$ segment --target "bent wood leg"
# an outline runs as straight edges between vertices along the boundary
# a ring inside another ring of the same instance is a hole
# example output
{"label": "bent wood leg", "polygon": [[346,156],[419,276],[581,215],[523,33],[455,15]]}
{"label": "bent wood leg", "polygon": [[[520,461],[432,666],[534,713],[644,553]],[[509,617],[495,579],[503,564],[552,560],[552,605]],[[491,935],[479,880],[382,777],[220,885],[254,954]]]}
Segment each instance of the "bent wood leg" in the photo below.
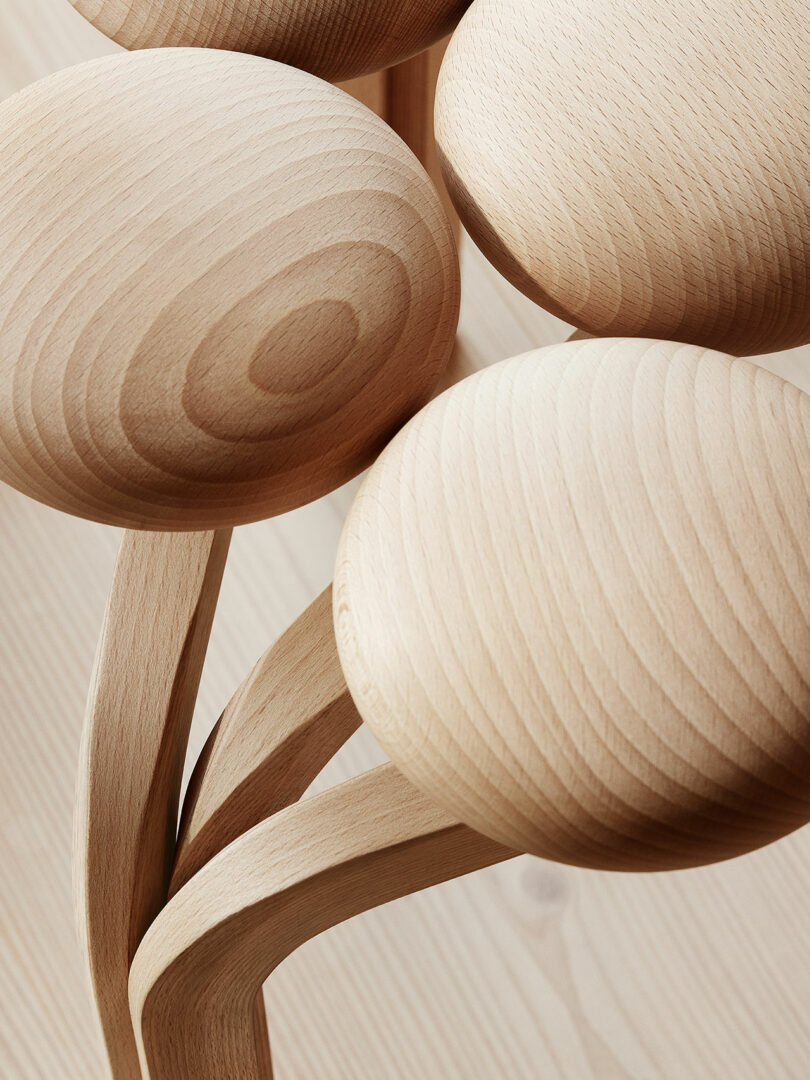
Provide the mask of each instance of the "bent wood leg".
{"label": "bent wood leg", "polygon": [[130,963],[142,936],[165,902],[175,843],[176,815],[188,733],[230,539],[230,531],[187,534],[126,532],[120,549],[96,659],[83,736],[74,832],[74,884],[77,915],[114,1080],[141,1080],[137,1052],[126,993]]}
{"label": "bent wood leg", "polygon": [[332,591],[330,585],[264,654],[230,701],[209,738],[192,775],[183,809],[170,895],[174,893],[215,854],[260,821],[295,801],[362,722],[345,684],[338,656],[332,623]]}
{"label": "bent wood leg", "polygon": [[380,904],[511,857],[513,852],[468,829],[422,795],[390,764],[291,806],[249,830],[208,863],[173,897],[146,933],[134,959],[130,975],[130,1003],[144,1076],[152,1080],[268,1080],[267,1061],[257,1044],[256,1003],[264,979],[296,948],[326,929]]}
{"label": "bent wood leg", "polygon": [[[332,591],[329,586],[262,657],[234,695],[211,734],[192,775],[184,805],[169,895],[173,894],[213,856],[260,821],[296,801],[330,759],[362,722],[346,687],[337,652],[332,623]],[[264,1077],[273,1076],[263,996],[260,991],[255,997],[254,1038]]]}
{"label": "bent wood leg", "polygon": [[[330,585],[263,656],[234,695],[208,739],[191,778],[182,813],[175,863],[169,890],[170,897],[211,858],[254,825],[297,800],[328,761],[362,723],[344,681],[334,638]],[[254,1040],[262,1065],[261,1076],[273,1076],[263,997],[259,991],[254,1002]]]}

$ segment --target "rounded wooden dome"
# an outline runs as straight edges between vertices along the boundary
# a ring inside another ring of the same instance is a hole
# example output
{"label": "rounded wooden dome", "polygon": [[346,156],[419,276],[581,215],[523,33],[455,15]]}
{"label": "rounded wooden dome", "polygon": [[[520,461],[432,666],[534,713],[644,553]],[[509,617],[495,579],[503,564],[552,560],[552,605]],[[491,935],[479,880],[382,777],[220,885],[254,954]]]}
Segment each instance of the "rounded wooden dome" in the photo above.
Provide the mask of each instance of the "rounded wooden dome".
{"label": "rounded wooden dome", "polygon": [[810,572],[805,544],[810,533],[810,396],[747,362],[692,346],[639,339],[568,343],[509,360],[468,378],[432,402],[399,434],[370,471],[346,522],[337,564],[334,603],[338,645],[349,688],[365,721],[407,777],[466,823],[511,847],[581,866],[617,870],[667,870],[729,858],[774,840],[810,820]]}
{"label": "rounded wooden dome", "polygon": [[452,234],[436,193],[415,157],[384,123],[349,96],[308,74],[259,58],[210,51],[169,49],[119,55],[60,72],[0,104],[0,479],[57,509],[128,527],[192,529],[232,525],[289,510],[342,484],[367,466],[403,422],[425,402],[453,347],[459,300],[458,264]]}
{"label": "rounded wooden dome", "polygon": [[810,26],[805,5],[793,0],[776,5],[739,3],[735,0],[626,0],[475,0],[454,36],[444,62],[437,95],[437,133],[447,183],[463,221],[484,253],[509,280],[545,308],[591,333],[649,336],[690,342],[744,356],[786,348],[810,341],[810,96],[806,87],[810,52]]}
{"label": "rounded wooden dome", "polygon": [[71,0],[73,6],[105,35],[131,50],[170,46],[231,50],[266,57],[306,70],[334,82],[383,69],[420,52],[448,34],[455,26],[471,0],[410,0],[406,3],[393,3],[385,0],[194,0]]}

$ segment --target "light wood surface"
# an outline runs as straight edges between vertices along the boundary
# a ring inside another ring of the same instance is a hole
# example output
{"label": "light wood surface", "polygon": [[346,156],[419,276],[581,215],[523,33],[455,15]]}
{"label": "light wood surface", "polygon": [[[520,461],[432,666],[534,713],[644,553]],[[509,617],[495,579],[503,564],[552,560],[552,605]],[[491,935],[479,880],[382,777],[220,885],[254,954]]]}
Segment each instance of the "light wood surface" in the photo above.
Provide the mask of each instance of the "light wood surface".
{"label": "light wood surface", "polygon": [[810,530],[810,396],[748,362],[691,346],[635,338],[567,342],[499,363],[448,390],[411,421],[373,465],[347,518],[337,562],[334,591],[338,648],[348,684],[364,720],[409,779],[469,825],[518,850],[595,869],[632,870],[677,869],[729,858],[771,842],[810,821],[810,572],[801,547]]}
{"label": "light wood surface", "polygon": [[463,825],[413,788],[393,765],[388,764],[299,803],[258,824],[200,870],[172,900],[153,923],[134,959],[130,979],[131,1004],[144,1074],[150,1080],[222,1080],[268,1080],[267,1059],[256,1054],[254,1003],[263,983],[279,963],[308,940],[332,926],[374,906],[510,857],[513,853]]}
{"label": "light wood surface", "polygon": [[327,763],[362,722],[347,689],[337,653],[332,620],[332,588],[326,589],[263,656],[232,698],[210,736],[195,767],[184,803],[171,889],[173,894],[210,858],[257,823],[300,797]]}
{"label": "light wood surface", "polygon": [[423,164],[439,192],[455,234],[459,236],[460,222],[444,181],[436,145],[434,125],[436,87],[439,73],[450,38],[447,38],[409,60],[391,68],[385,73],[387,102],[385,118]]}
{"label": "light wood surface", "polygon": [[172,46],[190,46],[257,54],[303,69],[331,81],[347,79],[383,69],[404,60],[445,36],[456,24],[471,0],[410,0],[402,5],[372,0],[300,0],[293,4],[286,0],[196,0],[71,0],[75,8],[111,39],[130,50]]}
{"label": "light wood surface", "polygon": [[[332,587],[327,588],[260,659],[250,675],[237,690],[208,739],[194,767],[185,797],[169,891],[170,898],[219,851],[264,819],[295,802],[362,722],[348,691],[337,654],[332,615]],[[257,986],[250,1007],[252,1020],[243,1017],[242,1035],[253,1043],[238,1048],[239,1034],[234,1033],[232,1051],[252,1061],[263,1080],[273,1077],[273,1064],[263,1000]],[[190,1044],[204,1036],[194,1024],[189,1030]],[[204,1007],[216,1012],[217,991]]]}
{"label": "light wood surface", "polygon": [[449,40],[446,38],[415,56],[385,70],[341,83],[341,88],[350,93],[385,120],[411,149],[423,165],[440,195],[456,239],[460,237],[460,221],[444,182],[436,146],[434,127],[435,95],[437,79]]}
{"label": "light wood surface", "polygon": [[[282,964],[265,986],[278,1080],[504,1080],[784,1080],[806,1080],[810,1033],[805,1003],[810,997],[810,937],[805,912],[810,882],[810,837],[805,829],[759,852],[718,866],[660,875],[601,874],[522,857],[367,913],[314,939]],[[94,655],[119,540],[116,530],[57,513],[0,487],[0,693],[4,747],[0,770],[0,1074],[9,1080],[106,1080],[108,1073],[73,926],[69,856],[80,729]],[[235,532],[189,745],[192,758],[251,665],[331,580],[338,536],[355,486],[351,485],[314,505]],[[452,362],[456,374],[565,338],[567,327],[511,289],[466,244],[462,250],[464,286],[460,343]],[[6,0],[0,7],[0,89],[3,93],[111,47],[62,0]],[[364,726],[316,782],[320,789],[379,763],[383,757]],[[803,350],[767,358],[768,366],[810,390],[810,354]]]}
{"label": "light wood surface", "polygon": [[183,534],[125,532],[118,557],[93,674],[80,759],[75,825],[74,864],[77,915],[114,1080],[138,1080],[140,1073],[128,1006],[127,984],[130,964],[143,934],[165,903],[174,855],[178,805],[188,736],[231,534],[227,532]]}
{"label": "light wood surface", "polygon": [[183,529],[225,527],[292,509],[337,487],[365,468],[404,420],[427,400],[451,353],[458,313],[458,265],[454,239],[439,200],[417,160],[382,121],[342,91],[273,61],[196,49],[165,49],[107,57],[57,74],[0,104],[0,243],[5,254],[0,289],[0,478],[59,509],[122,526]]}
{"label": "light wood surface", "polygon": [[437,130],[448,181],[462,219],[483,251],[514,284],[558,315],[595,334],[675,338],[741,355],[799,345],[810,340],[810,176],[806,166],[810,145],[810,106],[805,75],[810,57],[810,30],[803,1],[744,5],[735,0],[625,0],[476,0],[457,29],[443,67],[437,99]]}

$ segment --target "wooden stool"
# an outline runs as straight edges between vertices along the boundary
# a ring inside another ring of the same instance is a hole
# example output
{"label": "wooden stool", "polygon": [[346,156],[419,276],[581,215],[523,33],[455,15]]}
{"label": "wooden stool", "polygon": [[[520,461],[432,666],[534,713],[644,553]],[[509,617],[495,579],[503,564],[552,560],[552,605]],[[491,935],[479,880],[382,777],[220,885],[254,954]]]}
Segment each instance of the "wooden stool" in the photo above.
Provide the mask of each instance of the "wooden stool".
{"label": "wooden stool", "polygon": [[[664,92],[652,120],[645,103],[668,75],[686,80],[662,0],[648,26],[641,6],[622,12],[475,0],[444,63],[438,98],[439,142],[450,193],[474,237],[494,263],[532,298],[599,337],[507,359],[428,403],[451,354],[460,303],[454,235],[438,193],[393,126],[428,165],[437,163],[427,111],[443,46],[413,57],[452,28],[468,4],[437,2],[399,9],[349,3],[234,4],[223,19],[212,2],[73,0],[97,26],[135,51],[61,72],[0,105],[3,267],[0,288],[0,479],[69,514],[125,527],[91,688],[80,775],[76,852],[78,911],[115,1080],[267,1080],[273,1074],[260,985],[285,957],[316,934],[370,907],[523,852],[598,870],[670,870],[747,853],[808,822],[810,579],[800,544],[810,525],[806,486],[810,398],[714,345],[743,354],[807,341],[806,182],[794,162],[807,145],[796,72],[807,55],[804,31],[793,37],[778,109],[734,94],[715,112],[722,79],[692,101]],[[368,468],[338,550],[334,583],[271,648],[233,696],[199,759],[175,830],[186,740],[233,526],[295,509]],[[376,733],[392,762],[307,800],[299,797],[363,720]],[[606,39],[595,89],[609,97],[587,142],[594,95],[524,62],[541,33],[551,33],[562,64]],[[752,60],[771,24],[728,5],[689,24],[702,41],[720,19],[732,26],[720,57]],[[731,157],[742,115],[754,116],[742,164]],[[323,79],[355,78],[351,88],[390,123]],[[625,88],[623,40],[636,63],[632,94]],[[684,136],[664,143],[654,125],[663,117]],[[783,170],[767,170],[776,144]]]}

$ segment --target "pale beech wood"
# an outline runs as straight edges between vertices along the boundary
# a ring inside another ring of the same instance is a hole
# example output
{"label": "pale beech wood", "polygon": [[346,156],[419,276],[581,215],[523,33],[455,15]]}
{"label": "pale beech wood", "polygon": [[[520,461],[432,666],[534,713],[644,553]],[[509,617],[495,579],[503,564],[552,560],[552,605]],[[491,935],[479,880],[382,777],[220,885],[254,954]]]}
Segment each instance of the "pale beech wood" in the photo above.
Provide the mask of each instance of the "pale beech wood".
{"label": "pale beech wood", "polygon": [[564,319],[596,334],[625,334],[682,340],[740,355],[792,347],[810,340],[810,172],[810,105],[805,76],[810,60],[810,28],[802,0],[743,5],[736,0],[626,0],[476,0],[454,35],[439,80],[436,128],[448,184],[463,222],[493,264],[528,295]]}
{"label": "pale beech wood", "polygon": [[448,37],[430,49],[386,71],[387,110],[384,118],[410,148],[424,166],[441,197],[458,243],[460,236],[460,221],[444,182],[435,140],[434,117],[437,79],[449,41]]}
{"label": "pale beech wood", "polygon": [[[216,854],[256,824],[297,800],[325,765],[361,723],[343,678],[334,640],[331,587],[325,590],[265,654],[232,698],[205,745],[192,774],[184,803],[169,891],[170,897]],[[253,1005],[252,1033],[258,1074],[265,1079],[273,1076],[272,1061],[263,997],[257,992]]]}
{"label": "pale beech wood", "polygon": [[175,846],[178,802],[189,729],[230,538],[229,532],[183,534],[125,533],[117,563],[94,670],[81,753],[75,823],[74,858],[77,915],[114,1080],[138,1080],[140,1073],[127,1002],[128,967],[144,932],[165,903]]}
{"label": "pale beech wood", "polygon": [[669,870],[727,859],[771,842],[810,820],[810,571],[802,545],[810,532],[810,396],[750,363],[693,346],[639,339],[609,339],[565,343],[495,365],[450,389],[423,410],[383,453],[363,484],[345,526],[333,585],[339,653],[350,690],[362,716],[407,777],[461,819],[510,847],[585,867],[620,870]]}
{"label": "pale beech wood", "polygon": [[[334,635],[330,585],[262,656],[248,677],[238,688],[215,726],[195,766],[184,803],[170,893],[174,893],[212,856],[256,823],[299,798],[325,764],[362,722],[346,685]],[[448,377],[464,378],[469,372],[462,367],[448,372]],[[582,331],[572,336],[581,341]]]}
{"label": "pale beech wood", "polygon": [[458,257],[444,210],[422,167],[390,128],[349,96],[309,75],[259,58],[194,49],[164,50],[107,57],[52,76],[0,104],[0,242],[5,251],[0,286],[0,478],[59,509],[122,526],[185,529],[227,526],[289,510],[334,488],[364,468],[407,417],[426,401],[450,354],[458,321]]}
{"label": "pale beech wood", "polygon": [[339,88],[349,94],[383,119],[386,119],[387,87],[387,77],[385,71],[380,71],[338,83]]}
{"label": "pale beech wood", "polygon": [[[810,1043],[810,1018],[804,1004],[810,996],[810,933],[804,913],[810,882],[810,830],[802,830],[747,857],[685,873],[641,875],[596,873],[522,857],[366,913],[323,934],[287,959],[266,984],[278,1080],[446,1080],[460,1076],[472,1080],[726,1080],[805,1080]],[[117,543],[115,530],[56,513],[3,486],[0,490],[0,688],[4,753],[0,758],[0,949],[0,1072],[5,1078],[109,1080],[71,919],[69,849],[76,762],[82,712]],[[236,530],[189,745],[192,761],[231,693],[256,658],[330,579],[340,524],[355,484],[292,514]],[[563,324],[513,290],[468,244],[462,248],[464,290],[460,347],[453,362],[466,371],[565,337]],[[4,93],[105,48],[105,40],[68,5],[47,0],[4,0],[0,5],[0,92]],[[316,781],[318,789],[378,763],[380,753],[365,725]],[[766,358],[769,366],[809,389],[808,349]]]}
{"label": "pale beech wood", "polygon": [[374,906],[510,857],[515,853],[465,827],[410,785],[395,767],[388,765],[285,809],[239,838],[209,863],[169,902],[146,934],[134,960],[130,977],[130,998],[144,1075],[151,1080],[266,1080],[268,1074],[256,1051],[255,1000],[266,977],[285,957],[315,935]]}
{"label": "pale beech wood", "polygon": [[457,243],[460,239],[460,221],[444,182],[436,146],[434,128],[434,115],[436,83],[448,42],[449,37],[410,59],[379,72],[341,83],[341,88],[355,97],[385,120],[410,148],[425,168],[441,198]]}
{"label": "pale beech wood", "polygon": [[[804,1080],[810,1037],[805,1001],[810,993],[810,935],[803,912],[810,883],[809,829],[743,858],[685,873],[640,875],[596,873],[523,857],[371,911],[318,937],[286,960],[265,985],[278,1080],[401,1080],[469,1077],[478,1080],[607,1080],[729,1080]],[[0,979],[0,1070],[10,1077],[74,1077],[109,1080],[70,917],[70,826],[79,725],[115,550],[115,531],[50,511],[8,489],[0,489],[1,686],[6,753],[0,758],[0,920],[6,931]],[[190,743],[192,761],[234,688],[261,652],[327,583],[353,485],[295,513],[235,531]],[[470,245],[464,249],[463,356],[469,370],[564,335],[559,322],[507,286]],[[380,753],[365,724],[312,786],[318,790],[380,762]],[[771,366],[800,379],[807,376],[807,351],[769,358]],[[42,678],[41,656],[48,656],[48,678]]]}
{"label": "pale beech wood", "polygon": [[[325,590],[265,654],[232,698],[205,745],[192,774],[184,803],[169,891],[170,897],[216,854],[261,821],[296,801],[326,764],[362,722],[345,684],[334,637],[331,587]],[[257,1074],[266,1080],[274,1076],[263,997],[260,991],[254,997],[252,1023],[248,1025],[255,1046],[241,1051],[248,1056],[255,1055]]]}
{"label": "pale beech wood", "polygon": [[450,33],[471,0],[411,0],[401,4],[367,0],[248,0],[148,0],[71,0],[75,8],[107,36],[128,49],[149,49],[168,46],[189,46],[256,54],[308,71],[330,81],[345,80],[377,71],[407,59]]}
{"label": "pale beech wood", "polygon": [[332,595],[329,587],[265,653],[229,703],[210,736],[193,772],[184,804],[171,889],[172,894],[221,849],[263,819],[298,799],[325,765],[361,723],[345,683],[336,648],[332,618]]}

